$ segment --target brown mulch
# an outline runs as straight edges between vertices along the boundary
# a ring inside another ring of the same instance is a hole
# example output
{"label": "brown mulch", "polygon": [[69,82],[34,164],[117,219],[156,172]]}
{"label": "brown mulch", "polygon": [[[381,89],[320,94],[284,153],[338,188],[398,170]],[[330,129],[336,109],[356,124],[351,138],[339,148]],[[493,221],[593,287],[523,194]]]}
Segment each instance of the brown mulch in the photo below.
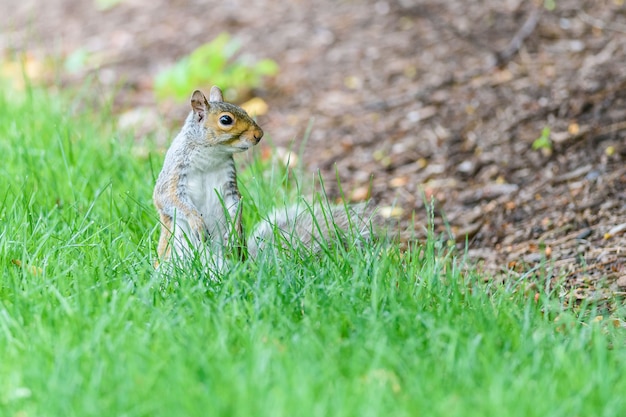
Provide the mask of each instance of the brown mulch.
{"label": "brown mulch", "polygon": [[[457,240],[461,248],[467,243],[468,257],[491,274],[503,273],[524,279],[539,271],[579,298],[619,296],[626,291],[626,12],[624,0],[557,0],[552,11],[541,1],[507,0],[434,1],[400,0],[363,1],[309,0],[282,2],[267,0],[204,1],[122,0],[105,9],[98,8],[104,1],[57,0],[5,2],[0,21],[0,47],[8,57],[21,50],[38,59],[67,56],[80,48],[97,57],[97,64],[74,74],[61,74],[62,84],[77,84],[89,79],[102,94],[114,94],[115,113],[135,127],[138,136],[181,122],[187,106],[157,105],[152,94],[152,79],[161,70],[225,30],[240,40],[245,54],[277,61],[281,74],[254,93],[270,104],[269,112],[259,119],[268,137],[277,145],[298,149],[309,125],[313,126],[301,158],[311,172],[321,170],[330,194],[337,197],[336,176],[340,177],[345,194],[355,201],[371,196],[388,214],[400,216],[402,239],[423,238],[427,224],[426,205],[434,201],[436,230]],[[551,128],[552,149],[531,149],[545,127]]]}

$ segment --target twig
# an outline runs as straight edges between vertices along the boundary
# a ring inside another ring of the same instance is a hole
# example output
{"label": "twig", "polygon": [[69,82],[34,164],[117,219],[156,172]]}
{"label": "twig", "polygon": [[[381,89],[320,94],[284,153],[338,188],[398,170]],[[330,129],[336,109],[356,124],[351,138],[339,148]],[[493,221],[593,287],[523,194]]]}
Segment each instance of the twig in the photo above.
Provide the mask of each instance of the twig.
{"label": "twig", "polygon": [[599,129],[598,128],[597,134],[600,135],[613,134],[623,130],[626,130],[626,121],[622,121],[620,122],[614,123],[603,127]]}
{"label": "twig", "polygon": [[580,10],[577,15],[579,19],[588,24],[599,29],[605,30],[609,30],[622,33],[626,33],[626,26],[616,23],[607,23],[588,14],[584,11]]}
{"label": "twig", "polygon": [[525,22],[511,40],[507,47],[503,50],[495,54],[496,64],[500,68],[505,66],[518,52],[526,39],[533,33],[539,21],[540,15],[540,7],[534,7]]}
{"label": "twig", "polygon": [[535,119],[546,117],[548,114],[556,112],[560,107],[563,104],[559,102],[557,103],[551,103],[547,106],[538,108],[538,109],[529,111],[520,115],[513,120],[504,128],[504,132],[509,132],[516,128],[520,125]]}
{"label": "twig", "polygon": [[428,6],[420,5],[415,5],[406,7],[399,5],[404,13],[408,13],[425,18],[436,29],[442,31],[447,31],[456,37],[461,41],[465,42],[473,46],[477,49],[485,50],[491,52],[492,50],[489,45],[483,42],[470,32],[462,31],[452,24],[448,22],[437,13],[429,10]]}
{"label": "twig", "polygon": [[[404,10],[417,15],[427,17],[431,23],[438,29],[446,30],[450,32],[461,40],[468,42],[478,49],[486,50],[492,53],[495,57],[496,65],[501,68],[518,52],[526,38],[532,34],[539,20],[540,14],[540,8],[534,7],[526,21],[514,36],[509,44],[503,51],[495,52],[487,45],[470,33],[464,33],[460,31],[454,26],[442,19],[436,14],[430,12],[423,7],[415,6]],[[468,71],[459,77],[452,76],[448,77],[438,84],[425,88],[419,92],[404,94],[398,98],[368,103],[364,107],[371,111],[382,111],[406,105],[408,103],[416,101],[428,101],[433,92],[445,87],[448,87],[455,84],[462,85],[473,78],[490,70],[492,68],[476,68],[478,69]]]}
{"label": "twig", "polygon": [[364,107],[370,111],[384,111],[403,106],[409,103],[417,101],[428,101],[428,99],[432,94],[440,89],[448,87],[455,84],[458,81],[452,76],[451,76],[434,85],[426,87],[416,92],[401,95],[401,96],[394,98],[367,103]]}

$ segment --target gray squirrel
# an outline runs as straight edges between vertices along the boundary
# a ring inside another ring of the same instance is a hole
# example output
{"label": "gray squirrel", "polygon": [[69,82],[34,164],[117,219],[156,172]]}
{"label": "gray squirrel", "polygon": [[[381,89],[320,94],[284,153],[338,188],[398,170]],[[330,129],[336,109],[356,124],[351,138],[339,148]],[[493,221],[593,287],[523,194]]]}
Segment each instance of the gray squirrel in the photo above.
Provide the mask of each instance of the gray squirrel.
{"label": "gray squirrel", "polygon": [[[258,143],[263,136],[263,131],[243,109],[233,104],[224,102],[221,90],[215,86],[210,89],[209,101],[200,90],[194,91],[190,99],[191,110],[180,132],[175,138],[167,152],[162,170],[159,175],[154,189],[153,200],[160,216],[161,232],[157,250],[159,259],[156,266],[177,259],[187,260],[199,257],[203,265],[219,273],[223,272],[226,259],[230,257],[238,261],[245,259],[246,254],[255,259],[265,247],[278,243],[284,246],[300,245],[313,251],[319,250],[321,241],[331,242],[337,239],[337,231],[347,232],[354,227],[359,238],[368,238],[370,229],[365,216],[365,206],[361,205],[351,207],[302,203],[283,208],[276,209],[257,225],[247,241],[243,230],[241,196],[239,191],[233,154],[245,151]],[[276,242],[276,235],[283,237]]]}

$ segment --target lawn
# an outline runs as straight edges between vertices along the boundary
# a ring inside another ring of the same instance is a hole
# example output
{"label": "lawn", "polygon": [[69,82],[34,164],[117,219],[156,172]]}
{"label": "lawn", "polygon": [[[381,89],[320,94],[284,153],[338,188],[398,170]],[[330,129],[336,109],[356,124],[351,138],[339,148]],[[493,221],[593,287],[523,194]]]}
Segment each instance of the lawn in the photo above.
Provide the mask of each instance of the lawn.
{"label": "lawn", "polygon": [[[239,264],[217,281],[206,280],[196,270],[163,275],[153,271],[158,219],[151,203],[152,188],[164,156],[156,151],[138,152],[130,135],[116,132],[114,118],[104,110],[91,109],[92,93],[86,90],[69,97],[35,89],[0,94],[0,232],[0,416],[19,417],[52,416],[424,416],[623,416],[626,410],[626,333],[619,318],[621,310],[608,314],[589,304],[566,309],[556,293],[518,281],[490,282],[463,263],[463,254],[450,248],[437,236],[403,250],[383,240],[364,247],[332,248],[315,257],[287,250],[266,252],[260,259]],[[247,168],[240,175],[248,226],[295,191],[279,168],[246,155]]]}

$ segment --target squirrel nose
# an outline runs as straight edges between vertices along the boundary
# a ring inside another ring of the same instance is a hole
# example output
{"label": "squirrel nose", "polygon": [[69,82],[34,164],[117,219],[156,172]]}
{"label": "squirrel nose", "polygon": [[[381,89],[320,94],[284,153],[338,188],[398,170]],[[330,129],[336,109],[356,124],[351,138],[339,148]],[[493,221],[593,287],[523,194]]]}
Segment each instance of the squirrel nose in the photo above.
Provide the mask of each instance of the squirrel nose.
{"label": "squirrel nose", "polygon": [[260,141],[263,136],[263,131],[259,129],[260,130],[255,131],[253,135],[257,143]]}

